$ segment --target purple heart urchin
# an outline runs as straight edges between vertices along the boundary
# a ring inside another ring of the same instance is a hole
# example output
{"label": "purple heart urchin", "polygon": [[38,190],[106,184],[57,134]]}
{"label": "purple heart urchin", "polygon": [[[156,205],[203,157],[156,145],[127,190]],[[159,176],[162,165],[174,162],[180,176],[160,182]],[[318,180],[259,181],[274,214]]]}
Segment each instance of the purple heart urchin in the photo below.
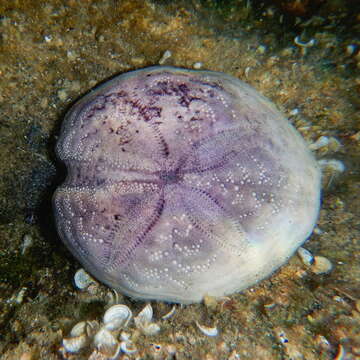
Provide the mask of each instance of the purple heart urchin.
{"label": "purple heart urchin", "polygon": [[135,298],[154,299],[185,303],[201,301],[204,295],[219,296],[239,291],[266,277],[283,264],[306,239],[311,232],[318,215],[320,191],[320,172],[316,162],[300,135],[276,109],[273,104],[248,85],[223,73],[156,66],[120,75],[98,87],[74,105],[65,118],[57,146],[57,153],[68,169],[67,179],[54,195],[55,218],[61,238],[87,270],[109,286]]}

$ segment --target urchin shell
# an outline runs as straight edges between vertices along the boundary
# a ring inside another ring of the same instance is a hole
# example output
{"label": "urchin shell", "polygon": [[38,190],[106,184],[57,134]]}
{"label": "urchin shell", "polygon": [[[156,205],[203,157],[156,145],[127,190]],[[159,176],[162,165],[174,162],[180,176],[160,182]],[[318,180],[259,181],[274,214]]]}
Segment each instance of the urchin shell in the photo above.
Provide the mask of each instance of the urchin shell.
{"label": "urchin shell", "polygon": [[65,118],[57,146],[57,154],[69,169],[65,184],[58,188],[54,196],[55,219],[61,238],[87,270],[109,286],[135,298],[154,299],[185,303],[201,301],[204,295],[220,296],[241,290],[268,276],[286,261],[306,239],[312,230],[318,214],[320,191],[320,174],[317,164],[300,135],[276,109],[272,103],[247,84],[223,73],[157,66],[122,74],[103,84],[85,96],[72,107]]}

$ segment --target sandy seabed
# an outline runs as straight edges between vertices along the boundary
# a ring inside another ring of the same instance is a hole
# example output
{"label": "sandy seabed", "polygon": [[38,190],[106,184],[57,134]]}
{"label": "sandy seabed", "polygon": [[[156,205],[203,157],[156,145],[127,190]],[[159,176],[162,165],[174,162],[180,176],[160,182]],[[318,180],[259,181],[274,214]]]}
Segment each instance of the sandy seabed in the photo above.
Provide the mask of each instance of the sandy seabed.
{"label": "sandy seabed", "polygon": [[[360,131],[359,126],[360,44],[355,35],[359,28],[354,10],[346,3],[314,1],[312,7],[305,1],[288,1],[286,6],[280,1],[261,5],[254,1],[126,1],[0,1],[0,174],[0,359],[62,359],[61,341],[78,321],[101,319],[109,300],[109,289],[99,284],[81,292],[73,284],[74,273],[80,266],[62,244],[55,231],[51,207],[51,195],[64,178],[65,170],[55,157],[54,148],[64,114],[72,103],[98,83],[120,73],[160,63],[167,65],[223,71],[247,82],[273,101],[303,135],[313,149],[318,159],[335,159],[346,168],[342,173],[328,167],[324,172],[322,208],[316,229],[304,246],[315,255],[326,257],[334,266],[330,273],[317,275],[296,256],[273,276],[243,293],[219,300],[177,308],[172,318],[162,320],[161,316],[169,312],[173,305],[153,301],[154,319],[162,330],[152,337],[138,332],[133,323],[128,328],[138,351],[128,359],[354,359],[360,358],[360,262],[359,197]],[[64,356],[73,359],[88,359],[95,347],[90,344],[79,353]],[[127,304],[136,315],[146,305],[121,296],[120,301]],[[195,322],[218,329],[218,335],[210,338],[199,331]],[[328,143],[320,147],[318,138],[327,137]]]}

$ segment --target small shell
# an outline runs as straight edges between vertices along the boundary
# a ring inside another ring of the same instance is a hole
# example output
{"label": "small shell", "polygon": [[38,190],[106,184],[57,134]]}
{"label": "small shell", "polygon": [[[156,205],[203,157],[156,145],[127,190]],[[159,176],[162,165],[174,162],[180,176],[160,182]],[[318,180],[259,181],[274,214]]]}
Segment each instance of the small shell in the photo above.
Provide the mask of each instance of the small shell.
{"label": "small shell", "polygon": [[332,263],[326,257],[320,256],[315,256],[314,260],[314,264],[311,266],[311,270],[316,274],[325,274],[331,272],[331,271],[333,267]]}
{"label": "small shell", "polygon": [[329,188],[333,183],[333,181],[337,179],[346,169],[344,164],[342,161],[334,159],[320,159],[322,160],[318,160],[318,164],[320,165],[322,174],[322,183],[324,188]]}
{"label": "small shell", "polygon": [[90,284],[95,283],[95,281],[84,269],[80,269],[75,273],[74,278],[74,280],[75,284],[78,289],[83,290],[87,288]]}
{"label": "small shell", "polygon": [[68,338],[64,338],[62,342],[65,350],[67,351],[65,352],[75,353],[79,352],[82,349],[87,345],[88,341],[88,338],[85,334],[81,334],[83,335]]}
{"label": "small shell", "polygon": [[83,321],[76,324],[72,329],[69,336],[74,337],[79,336],[84,334],[88,336],[89,337],[93,336],[96,331],[97,331],[99,327],[99,323],[97,321],[93,320],[94,321]]}
{"label": "small shell", "polygon": [[111,357],[115,355],[117,353],[119,345],[116,339],[112,333],[106,329],[102,327],[97,333],[94,337],[94,344],[97,349],[103,354]]}
{"label": "small shell", "polygon": [[85,334],[86,322],[87,321],[82,321],[78,323],[71,329],[70,336],[72,337],[76,337]]}
{"label": "small shell", "polygon": [[160,64],[158,65],[161,65],[165,63],[167,59],[171,57],[172,56],[172,52],[170,50],[166,50],[163,54],[161,58],[158,63]]}
{"label": "small shell", "polygon": [[98,330],[100,326],[98,321],[94,320],[90,321],[86,321],[86,325],[85,332],[86,333],[88,337],[92,337]]}
{"label": "small shell", "polygon": [[307,266],[311,266],[314,262],[314,258],[310,251],[302,247],[300,247],[297,251],[298,254],[303,263]]}
{"label": "small shell", "polygon": [[140,328],[145,335],[152,336],[158,334],[160,330],[160,326],[158,324],[154,323],[149,323]]}
{"label": "small shell", "polygon": [[26,287],[22,287],[16,296],[13,296],[11,300],[13,300],[15,303],[20,304],[23,302],[25,294],[27,290],[27,288]]}
{"label": "small shell", "polygon": [[151,306],[151,304],[147,304],[139,314],[134,319],[136,327],[142,331],[145,335],[153,335],[157,334],[160,330],[160,326],[156,324],[151,322],[153,315],[153,310]]}
{"label": "small shell", "polygon": [[127,354],[132,354],[136,352],[137,352],[137,350],[135,346],[130,342],[128,341],[123,341],[120,343],[120,347],[121,351]]}
{"label": "small shell", "polygon": [[213,337],[218,335],[218,329],[215,327],[208,327],[201,325],[196,321],[196,324],[200,331],[207,336]]}
{"label": "small shell", "polygon": [[317,150],[328,145],[329,143],[329,138],[326,136],[320,136],[315,142],[310,144],[309,147],[312,150]]}
{"label": "small shell", "polygon": [[176,306],[174,305],[170,311],[166,314],[161,317],[161,319],[166,320],[170,318],[175,314],[176,310]]}
{"label": "small shell", "polygon": [[103,319],[104,324],[106,329],[110,331],[115,331],[127,326],[132,317],[132,313],[131,311],[126,305],[122,304],[118,304],[111,307],[105,312]]}
{"label": "small shell", "polygon": [[107,297],[110,299],[107,301],[107,305],[110,306],[112,306],[120,303],[120,299],[122,299],[122,295],[119,294],[115,289],[111,289],[107,294]]}
{"label": "small shell", "polygon": [[153,310],[151,304],[147,304],[137,316],[134,320],[137,327],[150,323],[152,319],[153,315]]}
{"label": "small shell", "polygon": [[345,171],[345,166],[343,162],[339,160],[333,159],[320,159],[322,160],[318,160],[318,163],[324,171],[328,169],[329,171],[336,172],[340,173]]}

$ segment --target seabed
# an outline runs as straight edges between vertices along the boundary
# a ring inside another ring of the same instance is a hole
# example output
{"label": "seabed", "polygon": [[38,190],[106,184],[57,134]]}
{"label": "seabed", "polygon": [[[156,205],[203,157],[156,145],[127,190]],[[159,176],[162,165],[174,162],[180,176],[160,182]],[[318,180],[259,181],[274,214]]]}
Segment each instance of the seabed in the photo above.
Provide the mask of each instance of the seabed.
{"label": "seabed", "polygon": [[[324,171],[322,205],[317,227],[304,246],[315,256],[325,257],[333,265],[332,272],[317,274],[296,255],[273,276],[248,290],[217,301],[208,298],[205,303],[178,307],[173,315],[164,321],[160,318],[172,310],[172,304],[153,302],[154,318],[162,330],[155,335],[137,334],[134,339],[138,352],[126,355],[130,359],[307,359],[358,359],[360,355],[360,230],[359,226],[360,200],[360,131],[359,126],[360,44],[356,36],[359,20],[349,2],[292,0],[288,1],[157,1],[153,0],[83,1],[78,0],[37,2],[0,0],[0,101],[1,107],[0,136],[0,357],[4,360],[62,359],[61,344],[74,325],[83,320],[101,320],[110,298],[109,289],[99,284],[80,291],[74,285],[74,275],[80,266],[60,241],[55,229],[51,206],[51,195],[64,178],[66,169],[56,159],[54,148],[64,114],[72,103],[96,84],[119,73],[157,64],[222,71],[246,81],[272,100],[302,134],[318,159],[336,160],[341,169],[329,166]],[[127,305],[136,316],[146,304],[120,296],[118,301]],[[78,354],[65,354],[68,359],[88,359],[94,347],[90,344]],[[218,329],[217,336],[206,336],[195,323]],[[133,322],[128,331],[136,331]]]}

